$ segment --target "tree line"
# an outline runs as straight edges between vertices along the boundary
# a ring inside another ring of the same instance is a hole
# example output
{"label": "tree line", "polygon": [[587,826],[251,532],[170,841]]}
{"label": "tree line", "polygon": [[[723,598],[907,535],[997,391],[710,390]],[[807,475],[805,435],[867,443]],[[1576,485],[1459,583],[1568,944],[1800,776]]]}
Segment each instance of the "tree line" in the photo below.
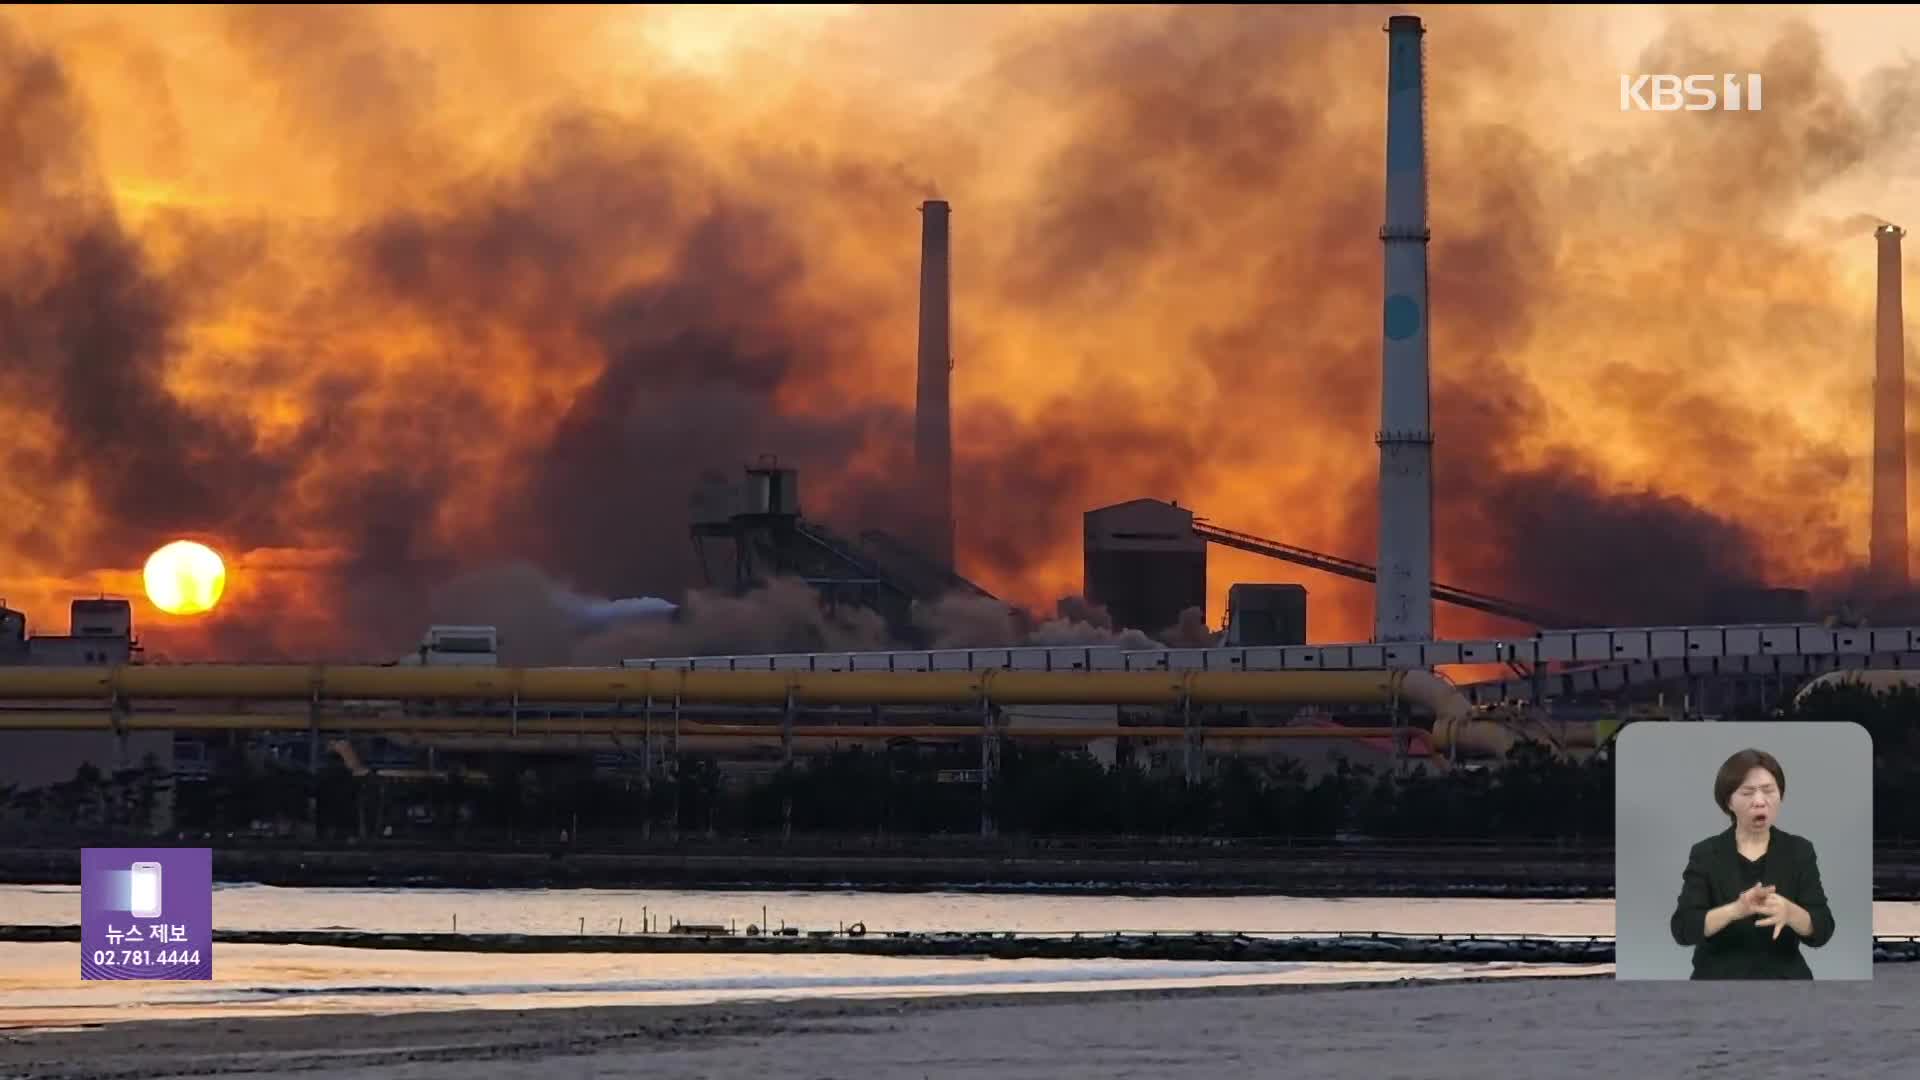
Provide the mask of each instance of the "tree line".
{"label": "tree line", "polygon": [[[428,782],[353,775],[335,759],[316,774],[264,761],[235,746],[219,756],[205,781],[171,781],[174,830],[211,836],[290,831],[326,842],[395,839],[454,844],[553,843],[605,846],[674,839],[828,835],[894,838],[979,836],[984,816],[1000,836],[1044,837],[1323,840],[1345,835],[1379,839],[1520,840],[1603,845],[1613,840],[1615,763],[1609,747],[1580,760],[1559,759],[1540,747],[1522,743],[1503,761],[1446,770],[1341,761],[1317,775],[1288,758],[1221,757],[1191,783],[1179,773],[1104,765],[1081,751],[1007,743],[990,785],[981,788],[977,748],[853,748],[804,764],[745,773],[704,756],[682,755],[675,776],[597,769],[587,759],[500,754],[468,761],[469,775]],[[1875,840],[1884,847],[1920,843],[1920,806],[1900,793],[1920,789],[1920,691],[1881,695],[1844,689],[1822,693],[1800,708],[1728,719],[1859,721],[1874,738]],[[0,816],[12,829],[76,826],[139,832],[170,779],[151,763],[110,776],[88,766],[66,782],[28,793],[0,793]]]}

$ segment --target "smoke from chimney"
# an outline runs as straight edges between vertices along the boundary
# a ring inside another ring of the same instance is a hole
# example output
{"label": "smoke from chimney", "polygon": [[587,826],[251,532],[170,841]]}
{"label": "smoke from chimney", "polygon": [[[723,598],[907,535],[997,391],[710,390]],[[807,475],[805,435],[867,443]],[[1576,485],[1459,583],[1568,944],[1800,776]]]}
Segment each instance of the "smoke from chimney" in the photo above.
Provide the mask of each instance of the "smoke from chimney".
{"label": "smoke from chimney", "polygon": [[1870,549],[1870,575],[1875,587],[1884,593],[1904,593],[1909,584],[1904,338],[1901,240],[1906,230],[1885,223],[1875,230],[1878,247],[1878,272],[1875,381],[1874,385],[1874,449]]}
{"label": "smoke from chimney", "polygon": [[1384,247],[1383,352],[1381,426],[1376,438],[1380,449],[1378,567],[1375,591],[1375,641],[1430,641],[1433,627],[1432,576],[1432,443],[1428,343],[1429,320],[1427,263],[1429,239],[1424,124],[1423,25],[1417,16],[1394,16],[1388,21],[1389,47],[1385,223],[1380,234]]}
{"label": "smoke from chimney", "polygon": [[950,572],[954,567],[954,520],[952,500],[952,450],[950,388],[952,362],[950,336],[949,205],[945,200],[929,200],[922,205],[923,223],[916,416],[916,461],[919,492],[919,545],[928,558]]}

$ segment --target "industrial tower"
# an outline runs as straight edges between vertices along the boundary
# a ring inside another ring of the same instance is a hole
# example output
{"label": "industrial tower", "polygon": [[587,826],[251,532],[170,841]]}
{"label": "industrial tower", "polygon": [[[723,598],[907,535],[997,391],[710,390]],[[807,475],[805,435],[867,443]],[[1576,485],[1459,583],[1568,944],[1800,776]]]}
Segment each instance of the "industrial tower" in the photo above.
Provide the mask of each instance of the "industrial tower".
{"label": "industrial tower", "polygon": [[1901,240],[1906,230],[1891,224],[1883,224],[1875,230],[1878,248],[1876,363],[1874,386],[1874,446],[1870,549],[1870,576],[1875,590],[1886,598],[1906,593],[1909,583],[1906,422]]}
{"label": "industrial tower", "polygon": [[916,538],[926,557],[944,572],[954,571],[954,520],[952,500],[952,445],[950,391],[952,361],[950,337],[949,204],[943,200],[928,200],[921,208],[923,223],[916,414],[916,467],[919,490],[915,508],[920,522]]}
{"label": "industrial tower", "polygon": [[1380,234],[1384,249],[1383,355],[1381,425],[1376,437],[1380,452],[1378,574],[1375,592],[1375,641],[1385,642],[1424,641],[1433,638],[1432,563],[1432,443],[1429,372],[1428,218],[1424,122],[1423,26],[1418,16],[1392,16],[1385,29],[1389,36],[1386,215]]}

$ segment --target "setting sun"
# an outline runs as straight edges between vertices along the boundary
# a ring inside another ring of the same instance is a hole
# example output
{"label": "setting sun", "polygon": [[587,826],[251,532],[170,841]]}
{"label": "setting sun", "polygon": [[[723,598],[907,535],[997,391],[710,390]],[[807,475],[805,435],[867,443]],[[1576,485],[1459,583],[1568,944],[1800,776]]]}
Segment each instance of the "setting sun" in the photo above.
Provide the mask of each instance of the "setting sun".
{"label": "setting sun", "polygon": [[199,614],[211,610],[221,598],[226,581],[226,573],[221,559],[212,549],[195,542],[182,540],[170,543],[155,551],[145,563],[144,582],[148,598],[160,611],[177,615]]}

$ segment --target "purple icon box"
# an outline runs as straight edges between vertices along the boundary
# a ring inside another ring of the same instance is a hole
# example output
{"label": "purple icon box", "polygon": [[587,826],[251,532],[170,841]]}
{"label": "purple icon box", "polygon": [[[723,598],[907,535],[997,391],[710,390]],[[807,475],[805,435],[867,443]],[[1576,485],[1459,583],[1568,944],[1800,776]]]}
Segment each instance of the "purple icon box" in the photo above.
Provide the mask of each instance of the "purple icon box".
{"label": "purple icon box", "polygon": [[81,975],[84,980],[210,980],[212,976],[212,893],[210,848],[87,848],[82,851],[82,936]]}

